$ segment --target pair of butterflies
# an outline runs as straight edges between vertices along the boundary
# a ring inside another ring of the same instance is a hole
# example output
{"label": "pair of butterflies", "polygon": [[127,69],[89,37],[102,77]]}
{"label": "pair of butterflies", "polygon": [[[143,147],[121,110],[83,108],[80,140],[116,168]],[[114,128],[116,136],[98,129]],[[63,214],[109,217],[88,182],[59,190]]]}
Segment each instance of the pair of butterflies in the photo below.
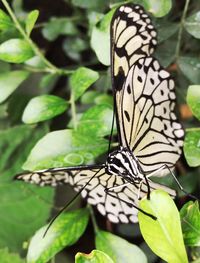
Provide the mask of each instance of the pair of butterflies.
{"label": "pair of butterflies", "polygon": [[119,149],[109,154],[105,163],[101,165],[55,168],[33,172],[26,172],[16,176],[16,180],[23,180],[31,183],[35,183],[42,186],[47,185],[55,186],[61,184],[71,184],[76,191],[81,191],[82,198],[86,198],[88,203],[97,207],[98,211],[112,222],[117,223],[124,223],[137,222],[137,209],[138,199],[145,195],[149,196],[150,192],[154,189],[163,189],[173,196],[175,196],[175,191],[160,184],[152,182],[149,178],[153,175],[157,176],[166,172],[175,165],[181,154],[184,132],[174,112],[175,104],[174,82],[171,78],[169,73],[162,68],[157,60],[151,56],[157,43],[156,38],[156,32],[149,17],[140,5],[126,4],[120,7],[115,11],[111,23],[111,63],[112,83],[116,113],[116,119],[119,141]]}

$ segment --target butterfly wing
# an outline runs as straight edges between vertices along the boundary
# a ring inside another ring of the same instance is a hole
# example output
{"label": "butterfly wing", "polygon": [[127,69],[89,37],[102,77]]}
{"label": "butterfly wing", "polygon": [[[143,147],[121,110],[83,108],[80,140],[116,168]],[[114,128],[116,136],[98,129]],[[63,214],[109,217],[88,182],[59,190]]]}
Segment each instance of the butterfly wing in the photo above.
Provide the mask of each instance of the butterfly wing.
{"label": "butterfly wing", "polygon": [[[105,171],[104,166],[93,166],[90,168],[87,166],[76,168],[75,167],[69,168],[57,168],[29,173],[25,173],[17,175],[15,179],[38,184],[42,186],[47,185],[53,186],[70,183],[77,192],[81,191],[82,197],[86,199],[89,204],[96,206],[98,210],[102,215],[107,217],[111,222],[116,223],[129,223],[138,221],[137,216],[138,210],[134,207],[130,205],[133,204],[138,205],[138,189],[137,185],[131,184],[126,185],[122,186],[125,182],[120,176],[108,175]],[[169,193],[170,195],[175,196],[175,191],[172,190],[164,186],[149,181],[151,189],[163,189]],[[147,192],[147,187],[144,183],[140,192],[141,199]],[[112,196],[105,192],[106,188],[114,187],[114,186],[118,187],[112,192]]]}
{"label": "butterfly wing", "polygon": [[122,139],[122,146],[130,148],[138,159],[144,171],[149,173],[155,171],[165,164],[169,167],[173,167],[176,162],[180,157],[182,150],[184,132],[181,125],[178,121],[175,112],[175,101],[174,82],[171,78],[169,73],[161,67],[159,63],[155,58],[147,57],[139,60],[133,65],[129,72],[122,91],[117,97],[119,106],[118,110],[120,131],[120,135]]}
{"label": "butterfly wing", "polygon": [[126,77],[131,67],[139,58],[148,56],[153,53],[156,43],[157,45],[156,36],[156,32],[152,24],[150,17],[147,15],[142,7],[138,5],[128,4],[123,5],[116,10],[113,16],[111,23],[111,60],[112,80],[114,88],[114,91],[122,89]]}

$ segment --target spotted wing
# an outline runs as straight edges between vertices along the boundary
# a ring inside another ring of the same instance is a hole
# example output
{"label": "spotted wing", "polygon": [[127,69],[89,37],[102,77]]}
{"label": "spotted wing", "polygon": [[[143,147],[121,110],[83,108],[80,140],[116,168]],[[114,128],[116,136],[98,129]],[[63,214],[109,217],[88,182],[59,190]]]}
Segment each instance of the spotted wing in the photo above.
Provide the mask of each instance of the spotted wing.
{"label": "spotted wing", "polygon": [[[17,175],[15,179],[38,184],[42,186],[47,185],[55,186],[59,184],[71,184],[75,190],[79,192],[82,188],[81,196],[86,199],[89,204],[96,206],[98,210],[102,215],[107,217],[111,222],[116,223],[126,223],[137,222],[137,212],[139,211],[130,204],[138,205],[138,186],[131,184],[122,185],[125,183],[120,176],[108,175],[105,171],[104,166],[94,167],[90,170],[87,165],[80,168],[57,168],[30,173],[26,173]],[[173,196],[175,196],[175,191],[172,190],[164,186],[149,181],[151,189],[163,189]],[[141,190],[140,198],[147,194],[147,187],[144,183]],[[107,188],[113,187],[122,186],[113,190],[112,196],[106,193],[105,190]]]}
{"label": "spotted wing", "polygon": [[131,4],[126,4],[119,7],[115,12],[112,19],[111,24],[111,59],[112,77],[112,81],[114,86],[114,90],[120,90],[124,83],[126,77],[131,67],[139,58],[148,56],[153,53],[156,43],[157,45],[156,36],[156,32],[152,24],[150,17],[146,14],[142,6]]}
{"label": "spotted wing", "polygon": [[184,132],[181,125],[178,121],[174,111],[176,98],[174,90],[174,82],[167,71],[162,68],[157,60],[151,57],[147,57],[139,60],[133,65],[129,71],[126,81],[123,87],[123,92],[116,92],[117,105],[119,105],[117,109],[119,118],[120,136],[122,139],[122,145],[131,149],[136,157],[137,157],[144,171],[149,173],[158,169],[163,165],[167,164],[169,167],[173,167],[176,162],[180,157],[182,149]]}

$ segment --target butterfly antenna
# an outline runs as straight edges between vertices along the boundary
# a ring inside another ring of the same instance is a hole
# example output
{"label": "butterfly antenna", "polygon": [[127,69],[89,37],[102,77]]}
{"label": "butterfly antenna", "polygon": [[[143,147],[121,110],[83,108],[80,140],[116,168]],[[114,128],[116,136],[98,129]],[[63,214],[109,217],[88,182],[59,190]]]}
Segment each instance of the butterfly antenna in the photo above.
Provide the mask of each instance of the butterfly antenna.
{"label": "butterfly antenna", "polygon": [[85,188],[97,174],[103,167],[101,167],[90,179],[81,189],[66,205],[52,218],[47,227],[43,235],[43,239],[45,237],[48,231],[52,225],[62,212],[66,210],[74,201],[81,193]]}

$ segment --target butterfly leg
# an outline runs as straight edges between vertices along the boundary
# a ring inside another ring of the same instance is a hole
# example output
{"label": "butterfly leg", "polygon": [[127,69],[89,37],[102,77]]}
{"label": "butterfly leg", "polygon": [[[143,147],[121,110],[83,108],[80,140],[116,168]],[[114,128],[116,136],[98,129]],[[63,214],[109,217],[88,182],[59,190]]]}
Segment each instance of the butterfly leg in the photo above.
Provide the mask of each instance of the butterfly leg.
{"label": "butterfly leg", "polygon": [[154,220],[157,220],[157,218],[153,215],[141,209],[137,206],[132,203],[120,198],[120,196],[119,198],[113,190],[115,190],[119,187],[122,187],[127,185],[131,183],[126,183],[124,184],[123,184],[119,186],[109,188],[105,188],[105,190],[104,190],[106,193],[107,194],[114,198],[116,198],[122,202],[126,203],[129,207],[133,207],[137,209],[139,211],[148,216]]}

